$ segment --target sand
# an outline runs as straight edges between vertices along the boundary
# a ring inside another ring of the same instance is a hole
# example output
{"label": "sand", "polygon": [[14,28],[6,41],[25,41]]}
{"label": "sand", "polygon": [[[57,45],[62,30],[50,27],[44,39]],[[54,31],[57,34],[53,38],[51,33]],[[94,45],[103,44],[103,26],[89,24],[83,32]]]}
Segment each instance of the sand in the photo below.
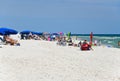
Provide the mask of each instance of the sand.
{"label": "sand", "polygon": [[103,46],[93,47],[94,50],[88,51],[79,51],[81,50],[77,47],[62,46],[58,46],[57,47],[56,42],[52,42],[35,40],[20,40],[21,46],[15,46],[3,45],[1,49],[0,47],[0,81],[120,81],[120,49],[114,48],[105,47]]}

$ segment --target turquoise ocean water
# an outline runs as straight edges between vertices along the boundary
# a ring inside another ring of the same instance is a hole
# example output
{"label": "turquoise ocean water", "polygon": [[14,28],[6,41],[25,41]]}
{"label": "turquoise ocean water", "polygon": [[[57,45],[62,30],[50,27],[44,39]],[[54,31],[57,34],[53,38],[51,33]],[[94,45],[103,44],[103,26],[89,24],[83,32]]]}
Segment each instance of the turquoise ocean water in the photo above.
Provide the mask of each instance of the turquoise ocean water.
{"label": "turquoise ocean water", "polygon": [[[93,42],[96,40],[102,44],[103,45],[107,45],[105,46],[111,47],[120,48],[120,45],[119,47],[118,42],[120,42],[120,34],[93,34]],[[90,41],[90,34],[72,34],[72,36],[77,36],[77,40],[86,40]]]}

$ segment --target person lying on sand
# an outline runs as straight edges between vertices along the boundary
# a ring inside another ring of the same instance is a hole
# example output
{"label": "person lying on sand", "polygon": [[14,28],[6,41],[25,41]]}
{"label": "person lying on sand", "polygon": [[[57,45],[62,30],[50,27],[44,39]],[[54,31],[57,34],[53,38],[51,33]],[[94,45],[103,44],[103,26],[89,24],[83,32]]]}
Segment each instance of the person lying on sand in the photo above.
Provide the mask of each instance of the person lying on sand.
{"label": "person lying on sand", "polygon": [[4,37],[6,44],[15,45],[20,45],[17,40],[15,40],[6,35]]}

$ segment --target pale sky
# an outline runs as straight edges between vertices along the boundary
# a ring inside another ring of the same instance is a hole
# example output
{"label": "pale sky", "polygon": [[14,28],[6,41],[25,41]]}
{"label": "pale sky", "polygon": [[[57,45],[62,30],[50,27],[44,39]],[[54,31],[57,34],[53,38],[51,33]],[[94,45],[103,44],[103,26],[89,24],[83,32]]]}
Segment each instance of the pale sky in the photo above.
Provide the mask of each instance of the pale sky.
{"label": "pale sky", "polygon": [[51,32],[58,32],[60,31],[65,32],[80,33],[90,33],[91,31],[95,33],[115,33],[119,34],[120,32],[120,0],[0,0],[0,27],[6,27],[13,28],[19,31],[26,30],[30,29],[29,30],[44,32],[44,31]]}

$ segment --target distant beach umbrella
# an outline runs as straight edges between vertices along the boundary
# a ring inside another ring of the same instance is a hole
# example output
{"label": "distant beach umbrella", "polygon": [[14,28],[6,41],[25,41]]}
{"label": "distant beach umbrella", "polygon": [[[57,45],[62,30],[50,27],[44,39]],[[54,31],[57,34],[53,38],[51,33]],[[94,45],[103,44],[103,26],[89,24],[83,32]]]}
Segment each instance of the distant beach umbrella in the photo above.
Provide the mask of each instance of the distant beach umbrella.
{"label": "distant beach umbrella", "polygon": [[63,32],[59,32],[60,35],[64,35],[64,33]]}
{"label": "distant beach umbrella", "polygon": [[92,31],[90,34],[90,44],[92,45],[93,33]]}
{"label": "distant beach umbrella", "polygon": [[38,32],[32,32],[32,34],[41,35],[44,33]]}
{"label": "distant beach umbrella", "polygon": [[52,35],[60,35],[57,33],[52,33]]}
{"label": "distant beach umbrella", "polygon": [[2,27],[4,28],[0,28],[0,35],[5,35],[16,34],[19,32],[13,29],[7,28]]}
{"label": "distant beach umbrella", "polygon": [[30,33],[38,35],[42,35],[42,33],[40,32],[36,32],[28,30],[23,30],[25,31],[20,32],[20,34],[30,34]]}
{"label": "distant beach umbrella", "polygon": [[19,33],[22,34],[28,34],[34,32],[29,30],[25,30]]}

